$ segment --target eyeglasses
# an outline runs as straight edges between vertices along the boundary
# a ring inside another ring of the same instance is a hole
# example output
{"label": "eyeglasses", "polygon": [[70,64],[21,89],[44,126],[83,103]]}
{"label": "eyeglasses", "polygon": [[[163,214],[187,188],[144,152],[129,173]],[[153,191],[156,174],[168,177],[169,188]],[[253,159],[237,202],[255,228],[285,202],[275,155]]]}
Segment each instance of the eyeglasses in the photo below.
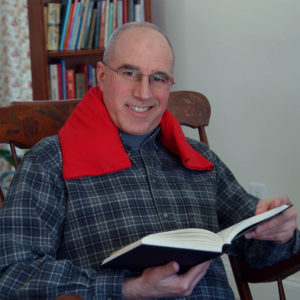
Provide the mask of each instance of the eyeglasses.
{"label": "eyeglasses", "polygon": [[121,67],[116,70],[110,66],[103,62],[104,65],[119,76],[125,81],[134,85],[139,84],[142,80],[143,76],[147,76],[149,80],[149,85],[154,88],[164,88],[169,87],[175,83],[173,79],[173,78],[166,74],[160,72],[148,75],[149,74],[143,74],[138,70],[133,68],[127,67]]}

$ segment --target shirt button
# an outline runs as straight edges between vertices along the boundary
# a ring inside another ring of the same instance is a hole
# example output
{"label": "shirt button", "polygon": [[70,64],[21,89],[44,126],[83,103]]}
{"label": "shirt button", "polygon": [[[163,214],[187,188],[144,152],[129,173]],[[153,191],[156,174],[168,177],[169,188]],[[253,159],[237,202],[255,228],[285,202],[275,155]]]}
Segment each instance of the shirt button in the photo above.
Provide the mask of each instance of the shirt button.
{"label": "shirt button", "polygon": [[154,183],[157,181],[154,179],[151,181]]}
{"label": "shirt button", "polygon": [[163,215],[166,219],[168,217],[168,213],[165,212]]}

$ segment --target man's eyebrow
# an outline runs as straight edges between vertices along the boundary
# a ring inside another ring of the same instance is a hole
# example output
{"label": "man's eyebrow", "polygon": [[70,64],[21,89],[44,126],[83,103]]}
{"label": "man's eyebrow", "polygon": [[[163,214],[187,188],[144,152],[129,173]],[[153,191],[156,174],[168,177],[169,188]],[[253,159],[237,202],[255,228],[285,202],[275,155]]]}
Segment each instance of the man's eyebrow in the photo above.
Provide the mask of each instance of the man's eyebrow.
{"label": "man's eyebrow", "polygon": [[[118,69],[128,69],[138,71],[140,71],[140,68],[134,65],[128,64],[124,64],[120,66],[119,65]],[[160,75],[165,76],[166,76],[170,77],[171,76],[167,73],[163,71],[158,71],[160,70],[153,72],[152,74]]]}
{"label": "man's eyebrow", "polygon": [[120,66],[119,65],[118,69],[128,69],[135,70],[139,71],[140,69],[136,66],[128,64],[124,64]]}

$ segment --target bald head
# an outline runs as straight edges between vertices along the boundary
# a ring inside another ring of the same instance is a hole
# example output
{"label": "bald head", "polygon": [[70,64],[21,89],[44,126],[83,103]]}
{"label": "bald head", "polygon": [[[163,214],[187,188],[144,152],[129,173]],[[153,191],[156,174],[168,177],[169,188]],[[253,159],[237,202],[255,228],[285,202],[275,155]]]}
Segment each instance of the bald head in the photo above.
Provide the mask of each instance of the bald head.
{"label": "bald head", "polygon": [[[174,66],[174,60],[175,60],[173,48],[167,36],[161,31],[159,27],[151,23],[145,22],[133,22],[124,24],[116,29],[113,33],[105,49],[103,56],[103,61],[107,64],[111,64],[115,58],[117,51],[116,51],[120,40],[129,34],[133,39],[137,32],[145,31],[143,32],[148,33],[152,32],[155,35],[160,35],[162,39],[168,46],[170,50],[172,59],[172,71]],[[148,35],[149,40],[151,37],[151,35]],[[148,41],[151,42],[151,40]]]}

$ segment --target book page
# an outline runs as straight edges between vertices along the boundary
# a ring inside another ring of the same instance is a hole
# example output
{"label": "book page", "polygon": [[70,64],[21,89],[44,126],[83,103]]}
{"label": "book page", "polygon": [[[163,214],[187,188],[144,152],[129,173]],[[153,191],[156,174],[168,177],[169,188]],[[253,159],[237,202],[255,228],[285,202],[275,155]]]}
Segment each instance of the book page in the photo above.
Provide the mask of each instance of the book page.
{"label": "book page", "polygon": [[191,229],[186,229],[170,231],[153,234],[147,236],[142,239],[142,244],[153,245],[159,245],[163,247],[170,247],[188,249],[208,251],[221,252],[223,243],[222,239],[217,235],[210,231],[204,229],[190,228]]}

